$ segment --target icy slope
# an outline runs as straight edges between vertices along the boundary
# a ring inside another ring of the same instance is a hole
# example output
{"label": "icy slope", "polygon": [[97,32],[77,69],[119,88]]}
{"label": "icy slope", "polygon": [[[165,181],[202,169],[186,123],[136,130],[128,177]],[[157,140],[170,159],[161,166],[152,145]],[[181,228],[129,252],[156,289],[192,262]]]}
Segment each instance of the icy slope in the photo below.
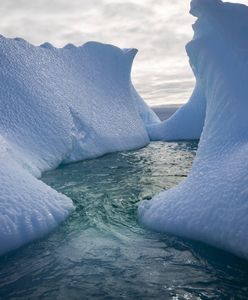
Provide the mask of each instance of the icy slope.
{"label": "icy slope", "polygon": [[147,129],[151,140],[162,140],[166,141],[185,140],[190,140],[199,139],[201,135],[205,120],[206,104],[205,95],[198,81],[191,97],[188,102],[177,110],[169,119],[164,121],[160,123],[155,123],[148,126]]}
{"label": "icy slope", "polygon": [[199,18],[193,26],[195,33],[195,38],[187,47],[188,55],[197,80],[201,85],[205,95],[207,106],[205,123],[196,158],[191,172],[187,179],[176,187],[157,196],[149,202],[142,202],[139,207],[139,218],[142,223],[155,230],[168,232],[189,238],[199,240],[229,251],[242,257],[248,258],[248,217],[248,120],[247,116],[248,110],[248,86],[247,82],[248,74],[247,64],[248,58],[248,45],[247,41],[248,23],[248,8],[243,5],[232,4],[214,0],[194,0],[191,4],[191,13]]}
{"label": "icy slope", "polygon": [[91,42],[79,47],[68,45],[62,49],[57,49],[47,43],[38,48],[20,39],[13,40],[0,37],[0,186],[0,255],[48,232],[57,224],[63,220],[73,208],[71,200],[53,190],[37,179],[43,171],[56,167],[61,163],[65,163],[95,157],[108,152],[138,148],[146,145],[149,141],[145,126],[151,122],[158,122],[154,114],[137,94],[130,80],[130,71],[137,49],[126,49],[122,50],[113,46]]}

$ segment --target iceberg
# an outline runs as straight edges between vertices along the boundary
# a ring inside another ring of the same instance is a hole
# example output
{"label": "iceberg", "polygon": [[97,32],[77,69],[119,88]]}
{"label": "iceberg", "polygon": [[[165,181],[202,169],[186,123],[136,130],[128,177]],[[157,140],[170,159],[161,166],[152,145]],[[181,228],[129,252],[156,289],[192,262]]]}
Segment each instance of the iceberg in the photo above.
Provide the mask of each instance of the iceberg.
{"label": "iceberg", "polygon": [[95,42],[89,42],[79,47],[69,44],[59,50],[48,43],[38,46],[32,45],[22,39],[10,39],[0,36],[0,183],[1,187],[0,198],[0,255],[24,244],[47,233],[67,217],[73,209],[73,204],[70,199],[49,187],[38,179],[44,171],[54,168],[63,163],[68,163],[100,156],[109,152],[134,149],[142,147],[149,143],[146,126],[160,122],[153,111],[148,107],[135,90],[131,82],[130,75],[133,60],[137,52],[136,49],[120,49],[114,46],[102,44]]}
{"label": "iceberg", "polygon": [[193,26],[194,32],[194,38],[186,47],[192,68],[196,78],[200,94],[199,99],[203,103],[206,98],[206,109],[204,126],[195,160],[189,176],[177,186],[156,196],[150,201],[140,202],[138,211],[139,219],[141,223],[153,230],[170,233],[207,243],[230,252],[238,256],[248,259],[248,217],[248,124],[247,120],[248,102],[248,87],[247,83],[248,73],[247,65],[248,57],[247,33],[248,29],[248,7],[240,4],[226,3],[219,0],[192,0],[190,13],[198,18]]}

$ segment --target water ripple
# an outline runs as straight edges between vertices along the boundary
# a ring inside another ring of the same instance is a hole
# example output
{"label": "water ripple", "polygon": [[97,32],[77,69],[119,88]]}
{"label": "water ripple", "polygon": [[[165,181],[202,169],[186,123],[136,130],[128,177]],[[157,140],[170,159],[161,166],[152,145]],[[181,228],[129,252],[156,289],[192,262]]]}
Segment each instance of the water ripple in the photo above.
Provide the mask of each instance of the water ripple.
{"label": "water ripple", "polygon": [[67,221],[48,236],[0,258],[0,299],[145,299],[247,299],[248,291],[248,267],[247,263],[226,253],[205,245],[167,235],[150,232],[139,226],[136,216],[138,201],[151,199],[156,193],[176,185],[187,176],[198,144],[193,142],[169,143],[159,142],[137,151],[111,154],[98,159],[90,160],[61,167],[44,175],[43,180],[57,190],[72,198],[76,206],[76,210]]}

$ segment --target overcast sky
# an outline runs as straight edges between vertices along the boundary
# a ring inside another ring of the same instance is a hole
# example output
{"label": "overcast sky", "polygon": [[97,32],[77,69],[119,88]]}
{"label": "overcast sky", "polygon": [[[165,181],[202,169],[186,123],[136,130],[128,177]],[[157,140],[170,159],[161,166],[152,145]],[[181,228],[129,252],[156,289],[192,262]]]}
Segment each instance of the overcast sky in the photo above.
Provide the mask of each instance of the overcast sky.
{"label": "overcast sky", "polygon": [[[68,43],[80,45],[90,40],[113,44],[125,48],[134,47],[140,49],[133,66],[133,82],[145,100],[152,105],[182,103],[187,101],[194,85],[194,81],[184,49],[185,44],[192,38],[191,24],[195,21],[193,17],[188,14],[190,0],[131,0],[127,1],[121,0],[0,0],[0,33],[8,37],[21,37],[37,45],[47,41],[56,46],[61,47]],[[248,0],[232,1],[248,4]]]}

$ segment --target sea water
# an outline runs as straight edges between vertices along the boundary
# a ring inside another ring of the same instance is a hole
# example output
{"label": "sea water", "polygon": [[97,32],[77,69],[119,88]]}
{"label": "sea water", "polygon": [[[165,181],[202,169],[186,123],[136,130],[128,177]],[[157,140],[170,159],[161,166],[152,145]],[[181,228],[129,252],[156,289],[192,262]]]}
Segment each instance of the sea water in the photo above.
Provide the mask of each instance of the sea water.
{"label": "sea water", "polygon": [[186,177],[190,169],[197,147],[197,142],[162,143],[158,142],[136,151],[109,154],[100,158],[62,166],[43,175],[42,180],[60,192],[72,198],[77,209],[62,225],[49,235],[0,258],[0,299],[196,299],[248,299],[248,266],[246,262],[224,252],[205,245],[170,235],[155,233],[141,227],[137,220],[137,201],[151,198],[159,192],[173,187]]}

